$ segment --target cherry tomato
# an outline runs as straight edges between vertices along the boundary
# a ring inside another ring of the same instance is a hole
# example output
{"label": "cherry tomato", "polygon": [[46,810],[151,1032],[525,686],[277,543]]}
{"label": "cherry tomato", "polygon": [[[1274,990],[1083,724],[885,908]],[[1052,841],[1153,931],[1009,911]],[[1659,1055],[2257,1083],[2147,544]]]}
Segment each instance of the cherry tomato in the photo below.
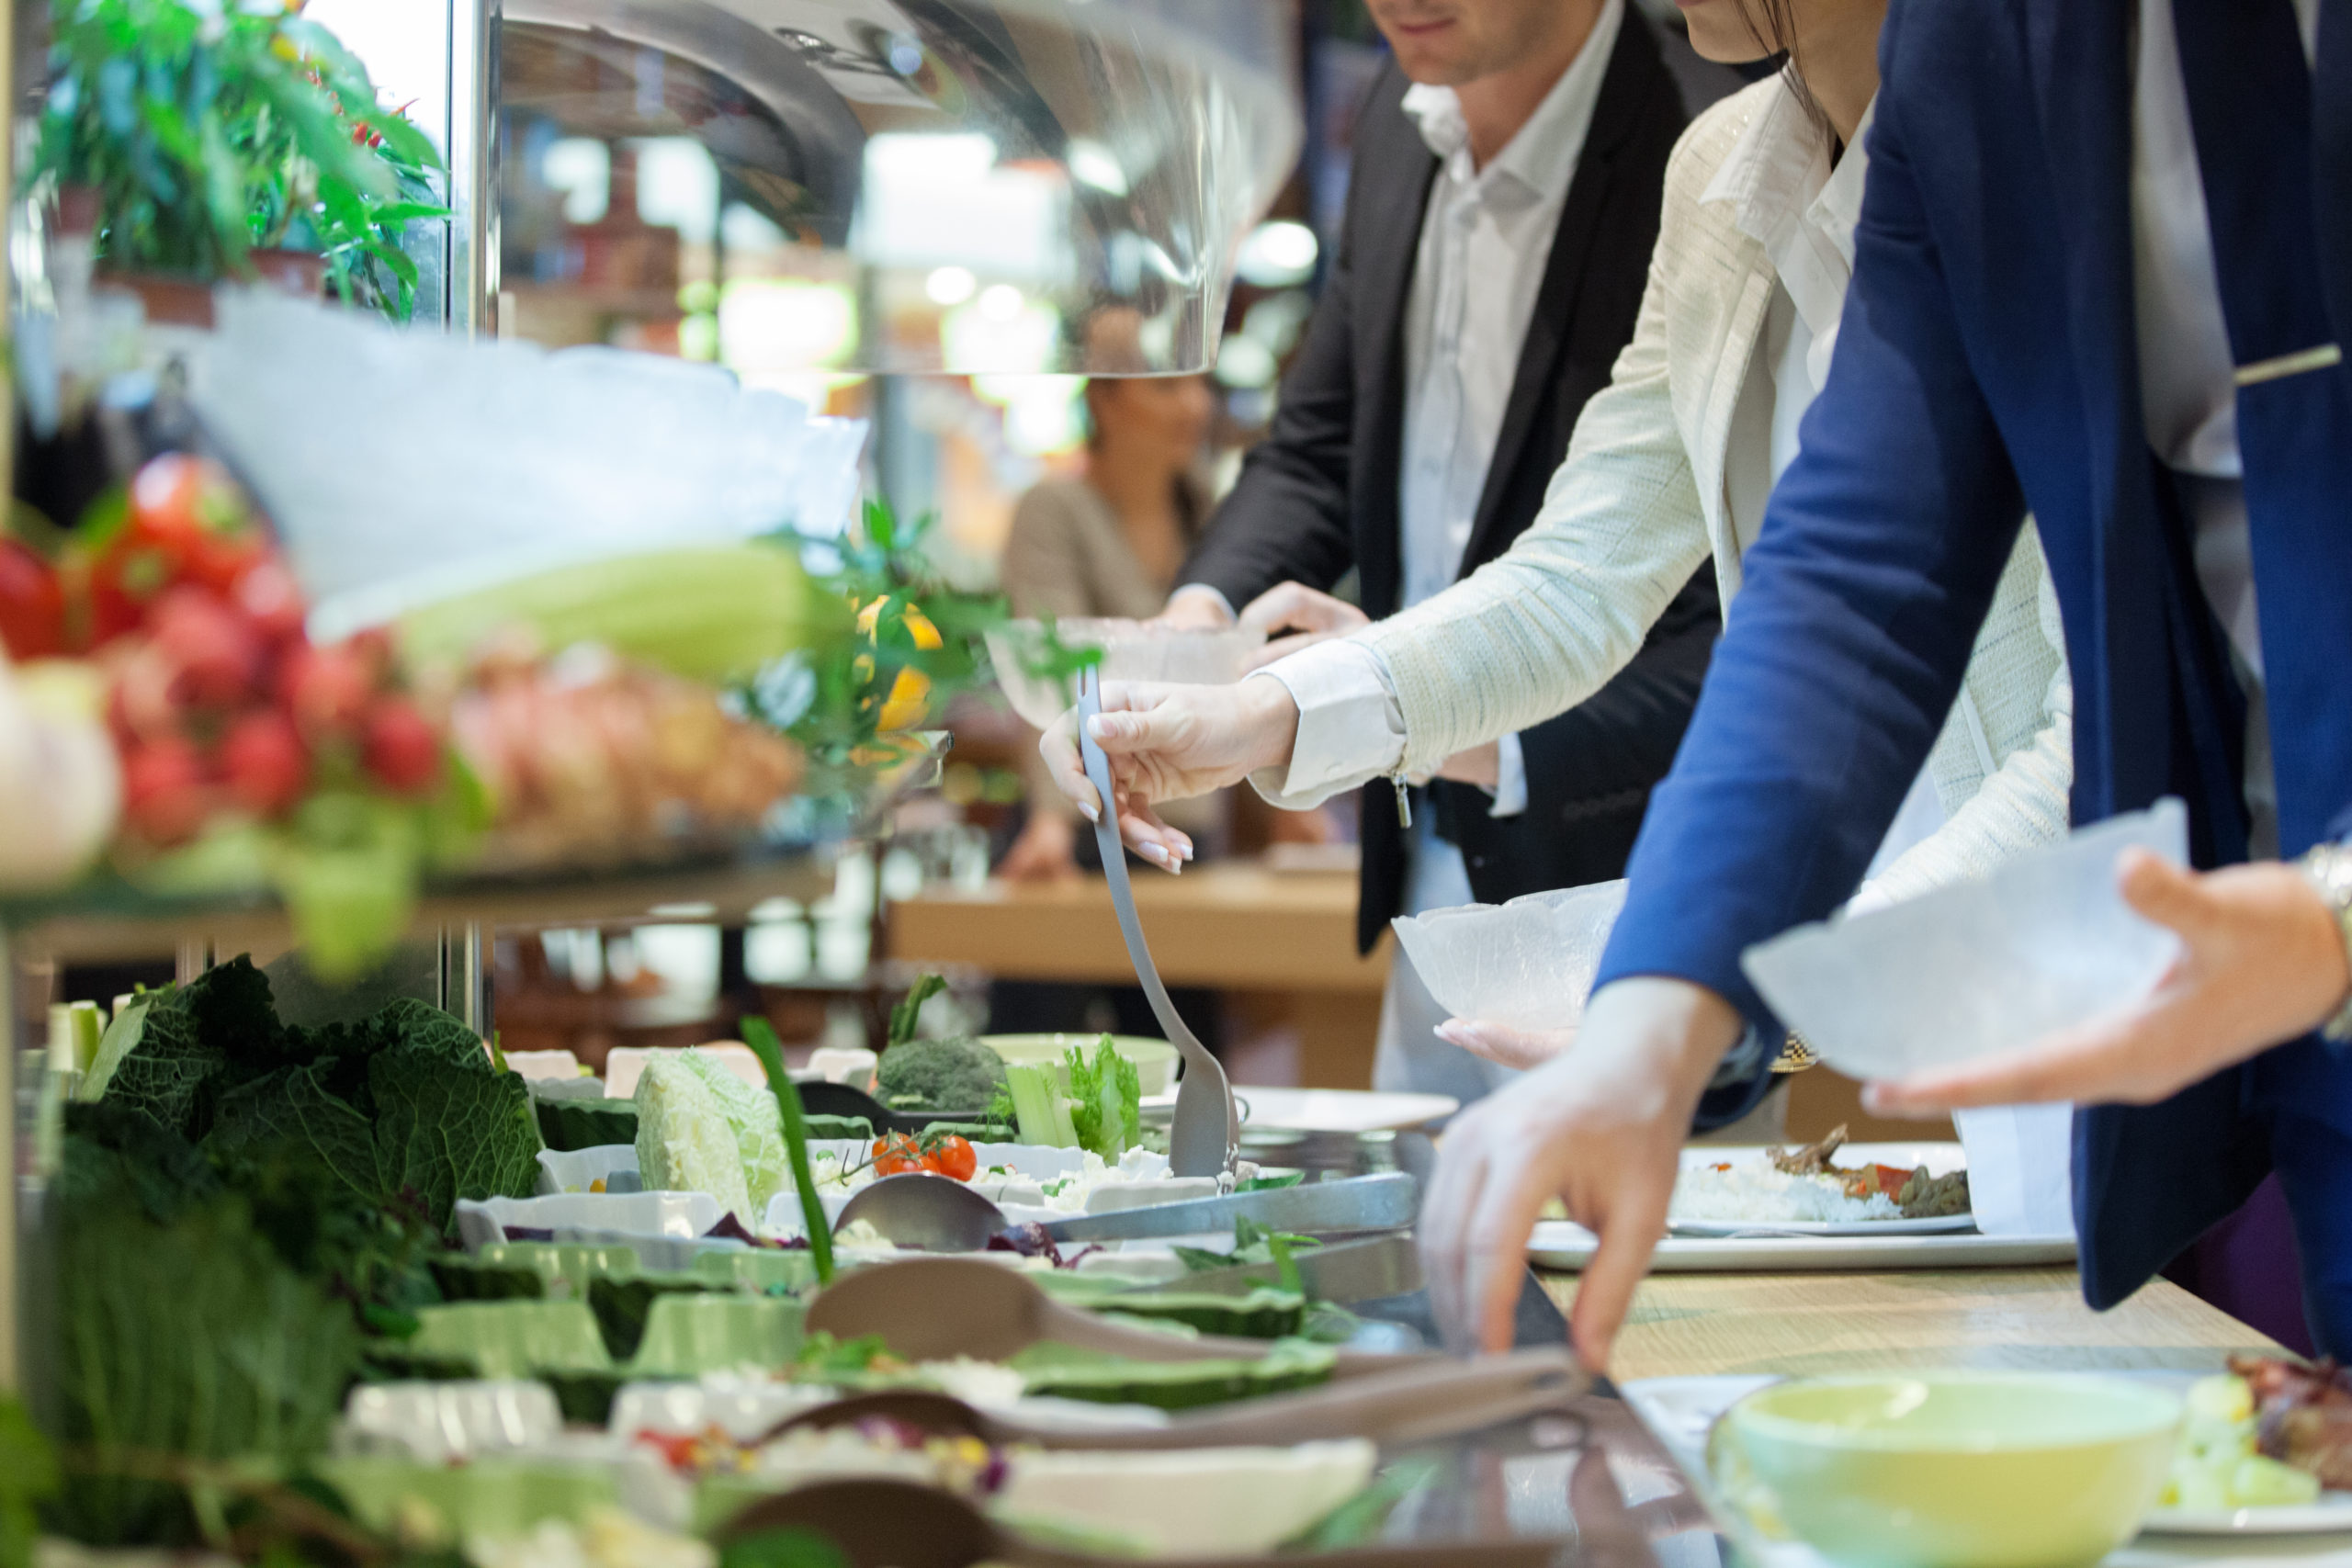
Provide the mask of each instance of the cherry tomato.
{"label": "cherry tomato", "polygon": [[977,1155],[969,1142],[960,1135],[948,1134],[931,1143],[922,1159],[925,1168],[959,1181],[969,1181],[977,1172]]}
{"label": "cherry tomato", "polygon": [[888,1135],[876,1141],[874,1146],[873,1167],[877,1177],[920,1172],[925,1169],[923,1158],[914,1140],[904,1134]]}
{"label": "cherry tomato", "polygon": [[65,598],[57,572],[36,553],[15,540],[0,539],[0,643],[10,656],[19,661],[56,656],[65,651]]}

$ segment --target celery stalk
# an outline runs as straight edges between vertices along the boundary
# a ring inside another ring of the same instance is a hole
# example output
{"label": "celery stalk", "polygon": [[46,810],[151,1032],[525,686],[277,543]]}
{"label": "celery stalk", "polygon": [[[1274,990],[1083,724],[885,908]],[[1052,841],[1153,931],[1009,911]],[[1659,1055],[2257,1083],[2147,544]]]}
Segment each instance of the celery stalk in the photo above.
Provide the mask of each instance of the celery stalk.
{"label": "celery stalk", "polygon": [[1071,1117],[1069,1100],[1062,1094],[1051,1066],[1012,1064],[1007,1066],[1007,1084],[1013,1104],[1023,1143],[1058,1147],[1077,1147],[1080,1140]]}
{"label": "celery stalk", "polygon": [[783,1062],[780,1043],[765,1019],[747,1016],[741,1020],[742,1037],[759,1059],[779,1109],[787,1157],[802,1212],[820,1287],[830,1284],[834,1275],[831,1230],[812,1177],[802,1102]]}

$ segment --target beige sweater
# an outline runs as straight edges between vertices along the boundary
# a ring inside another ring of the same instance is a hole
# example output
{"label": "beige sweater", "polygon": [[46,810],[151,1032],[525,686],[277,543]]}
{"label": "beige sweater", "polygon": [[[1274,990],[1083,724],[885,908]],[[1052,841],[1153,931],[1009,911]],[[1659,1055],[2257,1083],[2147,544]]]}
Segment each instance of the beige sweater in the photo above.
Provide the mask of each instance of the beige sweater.
{"label": "beige sweater", "polygon": [[[1427,773],[1453,753],[1533,724],[1587,699],[1629,660],[1675,591],[1712,556],[1727,615],[1736,615],[1741,560],[1727,506],[1725,471],[1735,409],[1777,282],[1760,246],[1736,226],[1728,205],[1699,200],[1767,94],[1785,90],[1776,77],[1716,104],[1687,130],[1669,164],[1661,231],[1635,334],[1615,366],[1612,383],[1587,404],[1541,514],[1507,554],[1453,588],[1358,635],[1381,658],[1402,709],[1408,773]],[[1873,903],[1983,874],[2007,857],[2065,834],[2071,778],[2072,701],[2054,595],[2030,519],[2004,575],[1957,702],[1928,764],[1948,819],[1943,829],[1903,855],[1864,894]]]}

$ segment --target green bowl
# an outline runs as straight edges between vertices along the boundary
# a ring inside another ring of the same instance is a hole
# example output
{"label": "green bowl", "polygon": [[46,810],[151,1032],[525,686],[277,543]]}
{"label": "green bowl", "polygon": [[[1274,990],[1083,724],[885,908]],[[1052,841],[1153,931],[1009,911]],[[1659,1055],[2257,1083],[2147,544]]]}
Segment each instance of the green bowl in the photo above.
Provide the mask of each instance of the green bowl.
{"label": "green bowl", "polygon": [[[979,1040],[1012,1065],[1063,1064],[1065,1049],[1073,1045],[1090,1054],[1098,1036],[1081,1033],[984,1034]],[[1147,1097],[1169,1092],[1174,1088],[1179,1055],[1175,1047],[1164,1040],[1114,1035],[1112,1041],[1114,1050],[1136,1066],[1141,1093]],[[1060,1074],[1067,1088],[1066,1071]]]}
{"label": "green bowl", "polygon": [[2129,1541],[2159,1498],[2177,1444],[2183,1409],[2175,1395],[2146,1384],[2086,1376],[1948,1373],[1804,1380],[1762,1389],[1728,1410],[1709,1445],[1716,1481],[1767,1534],[1791,1533],[1845,1568],[2079,1568]]}

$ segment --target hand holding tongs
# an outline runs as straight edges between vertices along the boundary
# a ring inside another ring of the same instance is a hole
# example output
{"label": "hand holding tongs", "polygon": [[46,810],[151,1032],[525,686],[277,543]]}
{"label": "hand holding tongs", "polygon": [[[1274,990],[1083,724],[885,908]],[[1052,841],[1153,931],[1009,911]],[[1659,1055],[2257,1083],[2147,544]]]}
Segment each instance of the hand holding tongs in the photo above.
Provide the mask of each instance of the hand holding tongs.
{"label": "hand holding tongs", "polygon": [[1091,666],[1079,672],[1079,739],[1085,770],[1102,802],[1094,830],[1122,934],[1152,1012],[1184,1060],[1184,1071],[1179,1085],[1170,1136],[1170,1170],[1178,1177],[1220,1175],[1229,1168],[1238,1146],[1240,1120],[1226,1074],[1217,1060],[1196,1039],[1176,1011],[1153,963],[1136,911],[1119,828],[1118,798],[1107,758],[1088,729],[1091,719],[1101,711],[1099,671]]}

